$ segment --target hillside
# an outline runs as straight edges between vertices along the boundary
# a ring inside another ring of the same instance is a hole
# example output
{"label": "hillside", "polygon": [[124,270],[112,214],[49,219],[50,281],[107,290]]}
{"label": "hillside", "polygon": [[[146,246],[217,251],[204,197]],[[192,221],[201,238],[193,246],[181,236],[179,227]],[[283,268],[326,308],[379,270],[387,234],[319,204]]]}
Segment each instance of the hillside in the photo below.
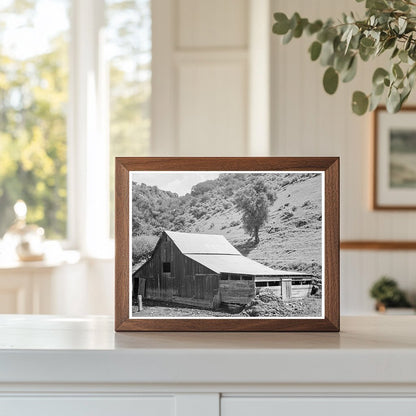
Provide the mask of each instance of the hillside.
{"label": "hillside", "polygon": [[[133,262],[139,264],[144,261],[154,246],[160,233],[165,229],[187,232],[196,232],[214,234],[222,234],[243,254],[270,267],[289,270],[306,271],[312,273],[319,279],[321,275],[321,180],[320,174],[294,174],[290,173],[277,175],[269,173],[253,174],[221,174],[218,179],[200,183],[193,187],[190,194],[182,196],[142,184],[134,183],[132,189],[133,245],[134,257]],[[236,192],[249,182],[260,177],[274,197],[274,201],[270,207],[268,221],[259,231],[260,242],[256,245],[244,230],[241,221],[241,214],[235,206],[234,199]]]}

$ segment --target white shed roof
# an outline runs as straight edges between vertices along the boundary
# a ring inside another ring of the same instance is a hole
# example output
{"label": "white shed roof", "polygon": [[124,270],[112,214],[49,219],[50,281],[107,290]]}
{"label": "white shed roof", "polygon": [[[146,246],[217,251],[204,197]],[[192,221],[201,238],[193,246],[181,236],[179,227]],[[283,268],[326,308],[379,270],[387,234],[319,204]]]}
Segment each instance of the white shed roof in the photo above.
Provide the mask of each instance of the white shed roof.
{"label": "white shed roof", "polygon": [[237,274],[260,275],[262,276],[292,275],[299,273],[288,272],[278,270],[274,270],[267,266],[261,264],[255,261],[241,255],[214,255],[187,254],[186,256],[212,270],[216,273],[230,273]]}

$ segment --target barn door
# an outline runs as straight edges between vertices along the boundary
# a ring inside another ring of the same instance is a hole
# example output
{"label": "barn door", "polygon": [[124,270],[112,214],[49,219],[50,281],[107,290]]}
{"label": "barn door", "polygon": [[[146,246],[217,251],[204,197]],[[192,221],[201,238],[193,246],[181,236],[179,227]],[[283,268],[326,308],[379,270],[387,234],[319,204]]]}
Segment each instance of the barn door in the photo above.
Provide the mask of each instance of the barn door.
{"label": "barn door", "polygon": [[282,298],[283,300],[287,300],[291,299],[292,295],[292,283],[291,279],[282,279]]}
{"label": "barn door", "polygon": [[145,299],[146,279],[143,278],[139,278],[139,282],[138,295],[142,295],[143,299],[144,297]]}

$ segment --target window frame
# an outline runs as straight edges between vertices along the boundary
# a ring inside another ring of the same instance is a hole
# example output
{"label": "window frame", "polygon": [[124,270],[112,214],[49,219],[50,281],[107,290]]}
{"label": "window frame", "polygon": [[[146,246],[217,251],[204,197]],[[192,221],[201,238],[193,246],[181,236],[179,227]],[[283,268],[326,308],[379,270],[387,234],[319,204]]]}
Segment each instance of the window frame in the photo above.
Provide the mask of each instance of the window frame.
{"label": "window frame", "polygon": [[84,257],[105,258],[113,257],[114,242],[110,240],[109,227],[103,225],[109,224],[109,178],[108,85],[107,66],[104,53],[105,39],[105,0],[72,0],[71,4],[69,60],[70,64],[69,91],[69,102],[67,120],[67,159],[68,171],[67,184],[68,192],[67,237],[66,248],[78,249]]}

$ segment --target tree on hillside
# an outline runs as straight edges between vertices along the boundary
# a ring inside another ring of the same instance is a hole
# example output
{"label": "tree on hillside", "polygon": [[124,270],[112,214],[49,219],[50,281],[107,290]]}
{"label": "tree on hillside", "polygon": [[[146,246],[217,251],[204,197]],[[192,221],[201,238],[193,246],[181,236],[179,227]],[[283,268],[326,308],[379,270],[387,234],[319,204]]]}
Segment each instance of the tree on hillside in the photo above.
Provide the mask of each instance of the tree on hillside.
{"label": "tree on hillside", "polygon": [[242,212],[242,220],[244,229],[250,236],[254,238],[255,243],[259,244],[259,231],[260,229],[268,219],[269,207],[275,199],[274,195],[270,192],[265,184],[262,180],[258,180],[242,188],[237,192],[234,201],[237,209]]}

